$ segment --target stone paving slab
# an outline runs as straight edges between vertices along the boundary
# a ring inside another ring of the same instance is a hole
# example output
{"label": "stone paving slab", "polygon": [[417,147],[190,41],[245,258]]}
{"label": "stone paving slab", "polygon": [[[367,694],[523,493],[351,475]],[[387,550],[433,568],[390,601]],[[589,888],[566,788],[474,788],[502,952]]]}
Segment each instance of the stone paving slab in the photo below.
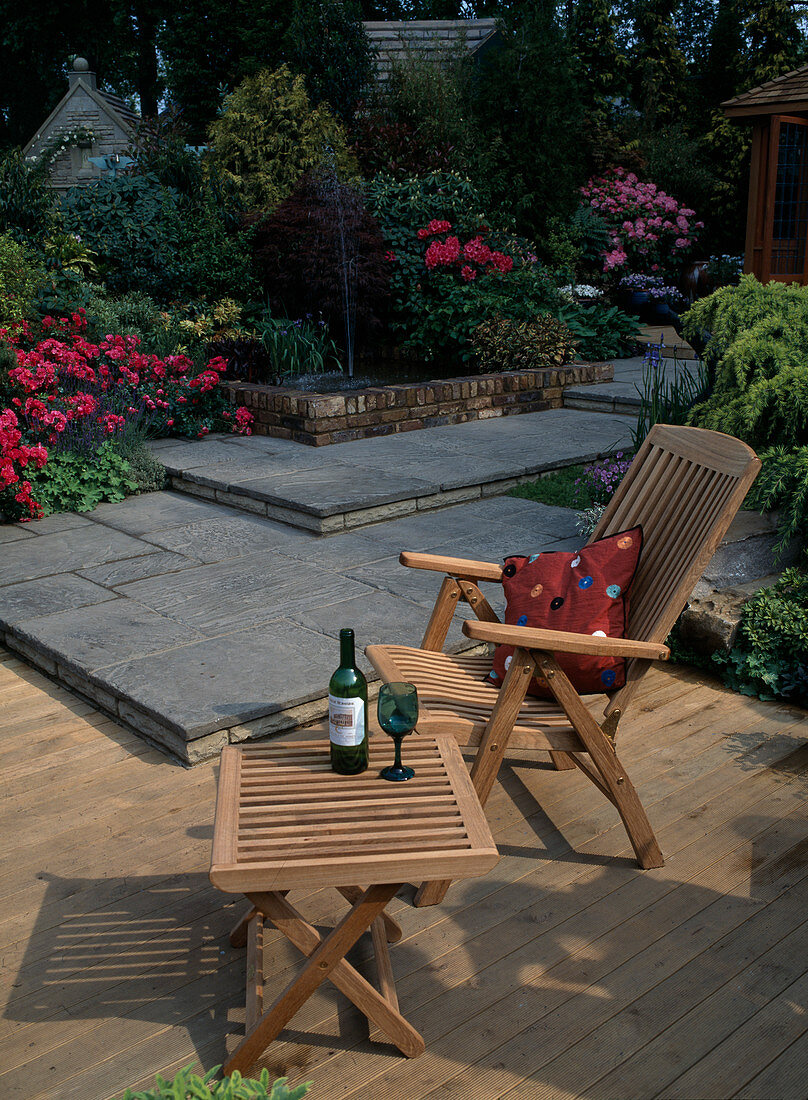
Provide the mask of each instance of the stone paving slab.
{"label": "stone paving slab", "polygon": [[575,462],[592,461],[629,446],[633,419],[620,415],[558,409],[355,441],[326,448],[309,448],[284,440],[265,437],[238,438],[218,436],[156,449],[155,453],[165,464],[173,486],[189,494],[323,534],[374,524],[389,517],[450,506],[460,501],[497,493],[533,475]]}
{"label": "stone paving slab", "polygon": [[[338,631],[344,624],[355,627],[359,647],[386,640],[419,645],[442,577],[401,567],[397,556],[402,549],[429,550],[450,544],[457,555],[495,559],[524,545],[557,545],[569,533],[569,513],[518,498],[494,497],[457,507],[421,513],[327,538],[166,490],[99,507],[73,524],[47,523],[1,528],[25,534],[4,544],[0,556],[0,635],[9,647],[185,761],[194,762],[218,752],[227,741],[265,735],[323,718],[328,679],[338,661]],[[449,648],[471,648],[460,627],[467,610],[457,616],[449,637]],[[489,585],[492,604],[501,606],[501,589]]]}

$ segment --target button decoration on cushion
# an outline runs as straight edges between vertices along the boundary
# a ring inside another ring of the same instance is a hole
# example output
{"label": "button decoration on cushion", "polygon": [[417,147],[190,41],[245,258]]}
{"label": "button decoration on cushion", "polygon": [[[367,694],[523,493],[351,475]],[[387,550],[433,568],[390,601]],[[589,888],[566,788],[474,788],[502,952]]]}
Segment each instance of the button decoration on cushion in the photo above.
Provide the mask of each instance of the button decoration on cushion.
{"label": "button decoration on cushion", "polygon": [[[607,639],[625,637],[631,586],[642,548],[642,529],[637,527],[595,541],[575,552],[557,551],[531,556],[508,556],[502,582],[506,603],[504,623],[595,637],[601,640],[599,648],[608,649]],[[625,660],[605,653],[568,653],[560,649],[554,651],[554,656],[576,690],[583,694],[617,690],[625,684]],[[506,659],[512,655],[514,646],[502,645],[495,649],[489,683],[499,689],[506,673]],[[547,685],[535,674],[528,689],[530,693],[545,698],[552,698]]]}

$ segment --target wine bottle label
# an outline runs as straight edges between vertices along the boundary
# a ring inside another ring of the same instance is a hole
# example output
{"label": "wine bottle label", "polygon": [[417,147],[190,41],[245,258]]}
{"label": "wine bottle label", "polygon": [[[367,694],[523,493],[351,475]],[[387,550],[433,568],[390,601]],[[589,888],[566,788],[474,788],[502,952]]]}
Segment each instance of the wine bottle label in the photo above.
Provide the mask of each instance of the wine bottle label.
{"label": "wine bottle label", "polygon": [[361,744],[365,735],[365,701],[358,698],[343,698],[329,694],[329,736],[332,743],[341,746],[356,746]]}

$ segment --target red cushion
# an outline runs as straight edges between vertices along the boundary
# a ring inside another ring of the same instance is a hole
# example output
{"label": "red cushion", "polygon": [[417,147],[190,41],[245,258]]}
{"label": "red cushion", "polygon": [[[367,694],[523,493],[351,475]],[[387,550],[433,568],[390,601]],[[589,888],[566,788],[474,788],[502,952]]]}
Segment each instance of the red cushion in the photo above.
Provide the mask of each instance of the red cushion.
{"label": "red cushion", "polygon": [[[613,637],[623,637],[628,614],[628,595],[642,548],[642,527],[636,527],[593,542],[576,553],[549,551],[530,557],[508,557],[505,562],[502,581],[507,603],[505,624]],[[625,681],[625,661],[621,658],[559,653],[555,657],[579,693],[597,693],[622,687]],[[501,645],[496,648],[489,682],[497,686],[503,683],[514,647]],[[551,697],[546,685],[533,678],[528,692],[546,698]]]}

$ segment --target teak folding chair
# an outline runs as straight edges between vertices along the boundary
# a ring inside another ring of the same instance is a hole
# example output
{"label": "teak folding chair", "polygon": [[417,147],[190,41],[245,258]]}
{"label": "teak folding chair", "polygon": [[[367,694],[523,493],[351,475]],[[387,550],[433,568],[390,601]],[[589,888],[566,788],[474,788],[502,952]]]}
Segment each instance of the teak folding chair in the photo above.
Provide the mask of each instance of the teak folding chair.
{"label": "teak folding chair", "polygon": [[[452,733],[462,745],[479,745],[470,774],[482,805],[486,803],[508,746],[548,751],[557,770],[579,767],[601,793],[617,807],[641,868],[662,867],[663,857],[638,795],[616,754],[615,737],[619,721],[652,661],[669,657],[665,639],[728,528],[761,466],[756,454],[740,440],[713,431],[660,424],[651,429],[591,537],[590,542],[640,524],[643,529],[643,550],[631,589],[626,638],[617,639],[502,624],[477,585],[482,581],[501,582],[501,565],[404,551],[399,558],[404,566],[446,573],[420,649],[394,645],[369,645],[366,654],[384,681],[414,681],[421,701],[418,730],[423,733]],[[612,655],[627,658],[625,686],[607,694],[602,721],[594,717],[603,696],[590,696],[584,703],[553,656],[557,652]],[[467,602],[478,619],[464,621],[463,633],[477,641],[516,646],[503,686],[497,689],[484,682],[491,667],[491,657],[441,653],[455,609],[460,601]],[[416,895],[417,905],[434,904],[442,899],[450,882],[423,884]],[[554,702],[525,695],[532,675],[545,679]]]}

